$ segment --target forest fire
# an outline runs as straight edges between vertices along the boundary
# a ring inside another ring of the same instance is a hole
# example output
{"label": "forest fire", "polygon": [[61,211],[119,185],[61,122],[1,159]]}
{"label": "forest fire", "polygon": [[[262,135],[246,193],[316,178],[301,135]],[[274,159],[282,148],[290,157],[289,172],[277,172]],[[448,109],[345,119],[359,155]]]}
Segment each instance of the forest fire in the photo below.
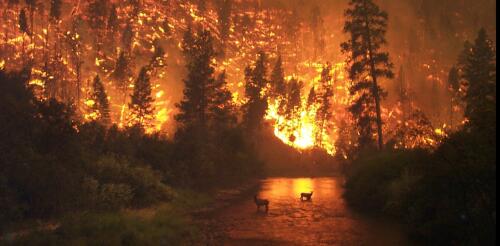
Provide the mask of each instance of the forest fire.
{"label": "forest fire", "polygon": [[[345,59],[343,55],[326,56],[319,53],[329,45],[340,42],[338,34],[326,34],[322,15],[314,16],[312,25],[293,20],[295,12],[272,8],[263,9],[246,1],[234,1],[231,5],[223,1],[212,4],[201,5],[187,1],[175,0],[169,1],[142,1],[141,6],[113,1],[91,1],[74,5],[66,1],[61,2],[63,8],[71,9],[71,13],[54,16],[41,5],[36,7],[32,28],[20,26],[18,16],[22,6],[6,9],[2,15],[5,20],[2,45],[4,51],[0,67],[9,70],[27,62],[22,54],[30,55],[32,80],[28,83],[36,87],[41,99],[54,97],[74,105],[84,121],[95,120],[101,114],[94,109],[91,81],[95,75],[100,75],[108,96],[110,107],[109,120],[122,128],[141,122],[148,133],[160,132],[170,134],[175,127],[174,116],[178,90],[172,75],[183,62],[180,56],[182,49],[181,38],[189,26],[199,25],[212,32],[217,41],[217,51],[225,54],[212,61],[217,72],[226,71],[229,88],[233,95],[233,103],[240,106],[245,102],[245,67],[251,64],[253,56],[259,51],[265,52],[269,59],[266,64],[272,66],[279,55],[283,60],[283,73],[288,88],[291,81],[297,82],[297,104],[293,110],[285,112],[283,103],[276,98],[269,97],[266,118],[272,125],[275,135],[285,143],[302,150],[320,147],[333,156],[338,148],[347,149],[354,147],[358,133],[351,127],[340,129],[353,123],[348,109],[353,98],[349,91],[351,84],[347,77]],[[154,111],[150,117],[138,119],[130,109],[128,96],[134,89],[140,67],[145,65],[153,67],[148,73],[151,81],[152,105]],[[387,123],[383,130],[389,135],[400,125],[422,128],[420,124],[413,124],[410,119],[403,120],[405,108],[392,103],[385,106],[383,117]],[[447,129],[433,127],[433,131],[417,130],[418,134],[396,145],[405,148],[436,145]],[[322,81],[321,73],[329,66],[329,79]],[[315,46],[329,44],[324,47],[299,49],[305,43]],[[442,80],[430,74],[427,79],[440,81],[442,87]],[[83,35],[86,29],[96,33],[92,36]],[[424,62],[423,69],[431,70],[431,66]],[[108,12],[98,12],[99,8],[108,9]],[[338,62],[328,66],[327,60]],[[308,36],[312,37],[313,41],[308,41]],[[342,156],[347,156],[344,149]],[[60,78],[62,82],[55,83]]]}
{"label": "forest fire", "polygon": [[0,245],[260,245],[363,245],[375,242],[381,245],[495,245],[496,239],[496,49],[495,0],[402,0],[0,0]]}

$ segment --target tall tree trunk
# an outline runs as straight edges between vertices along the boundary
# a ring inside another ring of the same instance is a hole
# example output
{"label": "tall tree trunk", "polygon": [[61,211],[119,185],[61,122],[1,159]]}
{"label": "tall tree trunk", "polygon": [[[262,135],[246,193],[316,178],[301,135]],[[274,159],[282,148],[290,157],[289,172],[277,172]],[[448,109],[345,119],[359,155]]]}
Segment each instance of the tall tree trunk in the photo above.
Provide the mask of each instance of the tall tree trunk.
{"label": "tall tree trunk", "polygon": [[373,95],[375,100],[376,108],[376,114],[377,120],[376,118],[378,137],[378,144],[379,150],[383,150],[384,145],[383,138],[382,123],[381,112],[381,108],[380,95],[377,80],[375,63],[373,59],[373,52],[372,45],[371,34],[369,26],[369,22],[366,18],[365,22],[368,41],[367,40],[369,60],[371,68],[371,75],[373,82]]}

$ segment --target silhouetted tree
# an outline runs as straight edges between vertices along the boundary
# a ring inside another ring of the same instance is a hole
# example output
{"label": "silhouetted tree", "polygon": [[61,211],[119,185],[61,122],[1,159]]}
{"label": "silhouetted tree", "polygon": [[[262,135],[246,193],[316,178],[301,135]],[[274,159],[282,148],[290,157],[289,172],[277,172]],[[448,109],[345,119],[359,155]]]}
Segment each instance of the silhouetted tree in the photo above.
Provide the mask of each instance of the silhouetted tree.
{"label": "silhouetted tree", "polygon": [[282,60],[281,56],[279,56],[271,74],[270,83],[271,87],[270,89],[269,96],[273,101],[273,103],[278,104],[278,108],[279,114],[284,114],[286,106],[287,88],[283,67]]}
{"label": "silhouetted tree", "polygon": [[214,84],[212,88],[213,94],[210,99],[210,103],[209,110],[213,129],[217,131],[224,130],[234,127],[237,121],[235,113],[235,107],[232,101],[232,93],[227,87],[226,77],[226,73],[222,72],[214,82]]}
{"label": "silhouetted tree", "polygon": [[130,78],[132,75],[132,71],[131,71],[129,58],[127,57],[126,53],[122,51],[120,53],[115,65],[114,71],[112,72],[111,76],[114,80],[116,82],[116,86],[122,93],[126,94],[127,91]]}
{"label": "silhouetted tree", "polygon": [[92,0],[88,6],[88,20],[90,28],[95,32],[93,36],[94,38],[95,50],[97,57],[102,48],[103,35],[106,25],[106,21],[108,9],[108,0]]}
{"label": "silhouetted tree", "polygon": [[182,127],[189,129],[189,128],[206,129],[208,121],[209,98],[212,94],[215,81],[214,74],[214,69],[212,65],[212,61],[215,56],[215,52],[213,46],[213,38],[208,30],[198,30],[194,35],[190,29],[184,34],[183,45],[183,51],[188,72],[187,78],[183,80],[185,85],[183,100],[177,106],[181,112],[176,116],[176,120],[180,123]]}
{"label": "silhouetted tree", "polygon": [[19,24],[20,30],[22,34],[22,59],[24,60],[26,55],[25,50],[25,35],[30,35],[30,31],[28,26],[26,14],[25,9],[23,9],[20,11],[19,18]]}
{"label": "silhouetted tree", "polygon": [[134,84],[134,88],[133,93],[131,96],[131,101],[129,105],[129,108],[131,112],[131,121],[133,125],[138,125],[143,127],[148,126],[153,118],[154,108],[154,99],[151,94],[152,90],[150,79],[147,68],[143,67],[140,72],[139,75]]}
{"label": "silhouetted tree", "polygon": [[473,129],[490,130],[496,133],[496,53],[491,40],[490,41],[485,30],[481,28],[474,43],[465,58],[463,70],[463,77],[466,82],[467,90],[465,97],[466,106],[465,111],[465,115],[469,120],[468,126]]}
{"label": "silhouetted tree", "polygon": [[97,75],[94,79],[92,87],[93,87],[92,98],[92,99],[94,103],[92,109],[97,112],[98,116],[96,120],[100,122],[104,125],[108,125],[110,122],[110,112],[109,103],[106,91],[104,86],[99,76]]}
{"label": "silhouetted tree", "polygon": [[317,103],[317,97],[314,86],[310,89],[308,96],[307,103],[307,107],[309,110],[309,108]]}
{"label": "silhouetted tree", "polygon": [[354,83],[350,90],[352,95],[358,95],[350,110],[356,119],[360,134],[360,144],[364,145],[370,142],[372,135],[373,121],[376,125],[378,136],[378,145],[379,149],[383,149],[384,143],[382,129],[381,100],[386,94],[383,89],[379,86],[378,81],[381,78],[394,78],[392,70],[393,64],[389,61],[389,53],[381,51],[382,45],[386,44],[385,34],[386,34],[388,15],[370,0],[350,0],[349,7],[345,13],[346,20],[344,28],[344,32],[349,34],[349,40],[341,44],[342,51],[349,56],[347,60],[349,68],[349,77]]}
{"label": "silhouetted tree", "polygon": [[329,121],[333,115],[332,108],[333,86],[332,76],[330,74],[332,69],[331,65],[328,65],[323,68],[321,75],[320,85],[317,92],[317,96],[316,101],[318,108],[316,114],[316,120],[319,124],[316,134],[316,142],[321,148],[322,140],[324,135],[329,129]]}
{"label": "silhouetted tree", "polygon": [[261,128],[266,111],[268,106],[267,97],[263,92],[268,83],[266,78],[267,74],[266,61],[266,55],[262,52],[260,52],[256,61],[253,67],[248,66],[245,70],[245,79],[246,83],[245,88],[245,94],[248,102],[243,107],[243,122],[247,130],[251,133]]}
{"label": "silhouetted tree", "polygon": [[217,0],[216,2],[217,6],[218,20],[219,27],[219,31],[223,45],[224,47],[226,42],[229,37],[231,24],[232,4],[232,0]]}

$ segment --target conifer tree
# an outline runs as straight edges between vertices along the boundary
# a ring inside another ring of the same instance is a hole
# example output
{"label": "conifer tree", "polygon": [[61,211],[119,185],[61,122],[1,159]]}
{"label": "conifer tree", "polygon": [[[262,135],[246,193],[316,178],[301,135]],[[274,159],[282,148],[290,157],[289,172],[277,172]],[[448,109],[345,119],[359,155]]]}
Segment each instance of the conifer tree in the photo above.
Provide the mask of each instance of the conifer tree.
{"label": "conifer tree", "polygon": [[108,4],[106,0],[93,0],[88,6],[88,20],[90,28],[95,32],[94,39],[95,49],[97,57],[102,48],[103,30],[106,26],[106,20],[108,8]]}
{"label": "conifer tree", "polygon": [[219,33],[220,33],[223,46],[224,46],[229,36],[230,32],[231,23],[232,5],[232,0],[217,0],[217,11],[218,15]]}
{"label": "conifer tree", "polygon": [[232,127],[236,124],[237,120],[235,113],[235,108],[232,102],[232,94],[227,87],[226,74],[224,70],[217,78],[212,88],[213,92],[213,96],[211,97],[209,110],[211,115],[209,116],[212,120],[212,125],[215,130],[222,130],[227,129]]}
{"label": "conifer tree", "polygon": [[94,78],[93,85],[92,99],[94,103],[92,109],[98,113],[97,121],[103,124],[104,125],[108,125],[110,122],[110,107],[107,95],[105,89],[105,88],[99,76],[98,75]]}
{"label": "conifer tree", "polygon": [[310,90],[308,95],[307,104],[307,109],[309,109],[309,108],[317,103],[317,97],[314,85]]}
{"label": "conifer tree", "polygon": [[213,94],[213,87],[215,82],[214,73],[214,68],[211,62],[215,56],[215,52],[213,46],[213,38],[208,30],[199,29],[194,35],[190,27],[184,36],[183,43],[183,51],[186,63],[188,74],[184,81],[185,86],[183,99],[177,106],[181,112],[176,117],[177,123],[178,121],[183,129],[197,129],[201,131],[207,129],[209,117],[208,118],[209,102],[210,98]]}
{"label": "conifer tree", "polygon": [[243,107],[244,114],[243,119],[244,124],[248,131],[248,132],[252,133],[262,127],[263,121],[268,105],[267,97],[264,92],[268,82],[266,78],[267,74],[266,60],[266,56],[263,52],[259,52],[258,58],[253,67],[248,66],[245,70],[245,79],[246,83],[245,88],[245,94],[247,99],[247,103]]}
{"label": "conifer tree", "polygon": [[287,86],[284,73],[281,55],[278,58],[271,74],[270,83],[271,87],[270,89],[269,96],[273,101],[273,103],[278,104],[278,113],[282,115],[285,113],[287,90]]}
{"label": "conifer tree", "polygon": [[131,121],[133,125],[138,125],[142,127],[148,126],[153,118],[154,108],[154,99],[152,96],[152,89],[147,67],[143,67],[134,83],[134,88],[133,93],[131,96],[131,101],[129,107],[132,116]]}
{"label": "conifer tree", "polygon": [[113,4],[111,7],[109,15],[107,22],[107,28],[111,33],[115,33],[118,31],[119,27],[119,22],[117,12],[117,8],[116,4]]}
{"label": "conifer tree", "polygon": [[371,142],[373,128],[373,123],[375,123],[378,136],[378,148],[383,149],[384,143],[382,129],[381,100],[386,94],[383,89],[379,86],[379,80],[383,78],[394,78],[392,70],[393,64],[389,61],[389,53],[381,51],[382,46],[387,43],[385,37],[387,26],[388,15],[370,0],[350,0],[349,7],[345,12],[346,21],[343,31],[349,35],[349,40],[341,44],[342,51],[348,55],[347,63],[349,67],[349,78],[354,82],[350,90],[351,94],[357,97],[350,109],[357,121],[358,129],[360,136],[359,144],[363,147]]}
{"label": "conifer tree", "polygon": [[122,51],[120,53],[115,65],[115,67],[111,75],[111,76],[114,80],[118,89],[125,94],[126,94],[129,82],[130,77],[132,77],[132,71],[131,71],[129,58],[127,57],[126,53]]}
{"label": "conifer tree", "polygon": [[466,82],[467,90],[465,97],[466,108],[465,109],[465,115],[469,121],[468,127],[477,130],[491,130],[496,133],[496,52],[491,40],[489,39],[485,29],[481,29],[474,43],[471,47],[469,51],[463,51],[466,55],[463,67],[463,78]]}
{"label": "conifer tree", "polygon": [[318,89],[316,103],[317,101],[318,108],[316,114],[316,120],[319,124],[316,134],[316,144],[319,144],[320,148],[324,134],[328,131],[329,126],[329,122],[333,115],[332,109],[331,100],[333,96],[333,90],[332,77],[330,74],[332,69],[331,65],[327,64],[323,69],[321,75],[320,86]]}
{"label": "conifer tree", "polygon": [[292,78],[288,83],[288,89],[286,101],[286,111],[285,116],[288,120],[296,118],[302,105],[301,104],[301,91],[303,87],[303,83],[294,78]]}
{"label": "conifer tree", "polygon": [[19,18],[19,24],[20,30],[22,34],[22,58],[24,62],[25,56],[25,35],[30,35],[30,31],[28,25],[25,9],[23,9],[20,11]]}

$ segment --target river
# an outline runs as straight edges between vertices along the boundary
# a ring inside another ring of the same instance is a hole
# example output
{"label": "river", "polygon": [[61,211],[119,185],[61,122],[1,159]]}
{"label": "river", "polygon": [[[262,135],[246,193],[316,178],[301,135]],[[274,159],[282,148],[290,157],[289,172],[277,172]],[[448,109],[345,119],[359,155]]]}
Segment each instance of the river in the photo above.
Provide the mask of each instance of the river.
{"label": "river", "polygon": [[[253,200],[253,194],[216,213],[212,219],[216,226],[211,226],[210,231],[218,231],[221,236],[213,238],[214,242],[208,245],[329,245],[408,245],[405,234],[398,224],[358,214],[349,208],[342,197],[342,179],[334,177],[326,178],[270,178],[261,181],[260,189],[256,192],[259,198],[264,198],[270,201],[269,210],[266,214],[263,208],[259,213]],[[314,191],[311,201],[300,201],[300,193]]]}

